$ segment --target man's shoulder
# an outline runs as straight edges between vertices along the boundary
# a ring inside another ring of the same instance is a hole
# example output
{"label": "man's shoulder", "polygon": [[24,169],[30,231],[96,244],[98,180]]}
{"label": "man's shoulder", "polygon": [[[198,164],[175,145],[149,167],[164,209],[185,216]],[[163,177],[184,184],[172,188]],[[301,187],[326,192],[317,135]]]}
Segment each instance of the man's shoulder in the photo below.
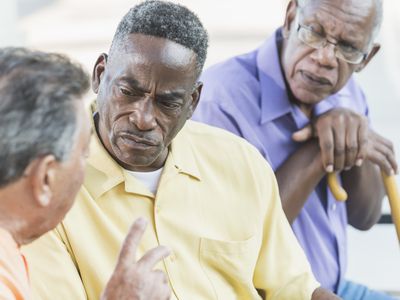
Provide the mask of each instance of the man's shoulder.
{"label": "man's shoulder", "polygon": [[210,153],[216,156],[227,158],[234,157],[245,162],[246,159],[259,159],[264,160],[258,150],[246,140],[226,130],[191,120],[188,120],[185,126],[181,133],[181,138],[189,139],[195,151],[201,154],[203,152]]}
{"label": "man's shoulder", "polygon": [[200,79],[204,84],[202,95],[210,90],[217,90],[237,87],[238,82],[242,85],[246,82],[257,79],[257,65],[256,60],[257,50],[251,52],[232,57],[226,60],[216,64],[206,69],[201,75]]}
{"label": "man's shoulder", "polygon": [[185,125],[181,133],[195,143],[202,143],[206,140],[213,143],[230,144],[248,144],[245,140],[237,136],[226,130],[203,123],[191,120],[188,120]]}

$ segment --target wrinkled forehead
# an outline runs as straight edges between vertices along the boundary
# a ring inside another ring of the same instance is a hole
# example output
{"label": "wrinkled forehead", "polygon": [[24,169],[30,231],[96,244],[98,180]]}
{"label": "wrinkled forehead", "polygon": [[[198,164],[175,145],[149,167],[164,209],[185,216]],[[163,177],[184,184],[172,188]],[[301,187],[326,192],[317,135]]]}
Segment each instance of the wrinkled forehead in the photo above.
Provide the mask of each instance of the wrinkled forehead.
{"label": "wrinkled forehead", "polygon": [[117,52],[112,55],[123,57],[131,63],[134,64],[159,65],[174,70],[194,71],[196,60],[196,54],[192,50],[185,47],[168,39],[151,36],[140,34],[130,34],[121,44]]}
{"label": "wrinkled forehead", "polygon": [[347,39],[351,38],[369,42],[372,36],[377,16],[376,4],[375,0],[307,0],[305,1],[299,1],[299,13],[302,20],[314,21],[323,26],[325,30],[332,30],[331,35],[339,34]]}

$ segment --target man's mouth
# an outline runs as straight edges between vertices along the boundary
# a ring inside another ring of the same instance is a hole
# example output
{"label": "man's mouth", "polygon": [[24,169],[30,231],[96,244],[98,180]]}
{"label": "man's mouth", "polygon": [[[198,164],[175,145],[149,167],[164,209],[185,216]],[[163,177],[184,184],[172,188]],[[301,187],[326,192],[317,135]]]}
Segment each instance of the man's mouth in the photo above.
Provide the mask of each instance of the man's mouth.
{"label": "man's mouth", "polygon": [[305,71],[300,71],[302,77],[305,81],[311,85],[318,86],[330,86],[332,85],[330,81],[326,78],[317,76],[309,72]]}
{"label": "man's mouth", "polygon": [[121,133],[120,136],[123,140],[125,140],[128,144],[142,146],[152,147],[157,146],[157,143],[154,141],[133,135],[129,133]]}

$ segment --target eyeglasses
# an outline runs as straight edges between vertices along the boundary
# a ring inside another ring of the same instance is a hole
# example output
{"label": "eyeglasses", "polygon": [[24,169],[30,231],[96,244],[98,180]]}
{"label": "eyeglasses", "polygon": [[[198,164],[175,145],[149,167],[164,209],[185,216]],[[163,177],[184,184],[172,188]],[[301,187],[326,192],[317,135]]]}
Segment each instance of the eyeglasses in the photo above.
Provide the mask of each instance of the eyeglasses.
{"label": "eyeglasses", "polygon": [[359,64],[367,58],[368,54],[364,53],[358,49],[354,48],[353,46],[342,43],[334,43],[328,40],[327,37],[320,34],[314,31],[310,28],[302,24],[298,24],[297,33],[299,40],[303,42],[307,45],[315,49],[321,49],[325,47],[329,44],[336,46],[334,48],[335,56],[340,59],[345,61],[351,64]]}

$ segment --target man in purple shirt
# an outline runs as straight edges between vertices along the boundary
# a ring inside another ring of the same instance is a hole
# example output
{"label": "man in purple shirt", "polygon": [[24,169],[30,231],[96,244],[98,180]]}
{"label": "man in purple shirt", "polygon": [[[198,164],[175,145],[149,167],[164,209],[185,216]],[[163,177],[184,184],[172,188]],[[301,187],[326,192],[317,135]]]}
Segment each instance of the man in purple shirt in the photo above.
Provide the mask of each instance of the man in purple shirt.
{"label": "man in purple shirt", "polygon": [[[193,119],[224,128],[246,139],[258,149],[274,168],[279,184],[283,207],[292,227],[310,262],[314,273],[323,286],[337,293],[345,299],[391,299],[390,297],[343,279],[346,268],[346,228],[347,223],[361,230],[367,230],[379,220],[384,190],[381,180],[380,168],[388,174],[398,172],[392,144],[369,128],[368,107],[363,93],[352,77],[352,73],[361,71],[379,50],[380,46],[374,42],[382,20],[382,4],[380,0],[291,0],[288,6],[284,25],[257,50],[228,60],[209,69],[202,76],[204,86],[199,105]],[[340,180],[350,198],[345,202],[336,201],[327,186],[325,173],[340,170]]]}

